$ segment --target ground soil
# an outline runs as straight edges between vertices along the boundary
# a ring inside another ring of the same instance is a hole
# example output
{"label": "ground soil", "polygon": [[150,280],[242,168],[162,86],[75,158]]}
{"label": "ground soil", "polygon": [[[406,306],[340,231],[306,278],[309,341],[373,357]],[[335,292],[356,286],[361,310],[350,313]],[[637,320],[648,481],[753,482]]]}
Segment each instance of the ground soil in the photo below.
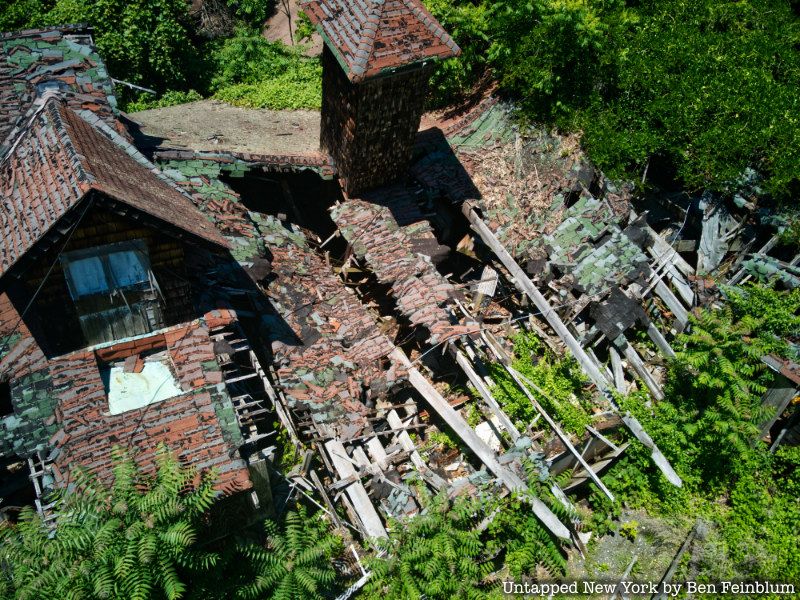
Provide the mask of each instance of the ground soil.
{"label": "ground soil", "polygon": [[[289,21],[279,2],[275,2],[278,5],[274,13],[266,22],[263,32],[264,37],[271,41],[280,41],[287,45],[293,45],[292,33],[296,30],[300,8],[298,0],[291,0],[290,5],[291,23],[292,31],[290,32],[289,25]],[[316,32],[310,40],[303,41],[301,45],[305,47],[304,54],[308,56],[318,56],[322,53],[323,43],[321,38]]]}
{"label": "ground soil", "polygon": [[186,104],[128,114],[129,118],[140,125],[146,144],[151,147],[188,148],[195,150],[245,152],[257,154],[310,154],[319,150],[319,113],[315,111],[276,111],[264,109],[247,109],[212,100],[204,100]]}

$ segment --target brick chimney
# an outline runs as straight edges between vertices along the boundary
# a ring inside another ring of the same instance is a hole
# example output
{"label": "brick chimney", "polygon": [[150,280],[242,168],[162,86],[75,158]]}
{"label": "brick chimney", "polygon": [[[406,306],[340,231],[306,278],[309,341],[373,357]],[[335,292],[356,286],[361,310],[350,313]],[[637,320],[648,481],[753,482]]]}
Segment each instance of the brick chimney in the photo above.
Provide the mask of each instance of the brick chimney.
{"label": "brick chimney", "polygon": [[418,0],[309,0],[303,4],[303,9],[322,35],[325,45],[323,52],[323,89],[321,133],[321,147],[333,157],[347,195],[352,196],[395,180],[407,171],[424,106],[431,69],[435,61],[458,55],[461,50]]}

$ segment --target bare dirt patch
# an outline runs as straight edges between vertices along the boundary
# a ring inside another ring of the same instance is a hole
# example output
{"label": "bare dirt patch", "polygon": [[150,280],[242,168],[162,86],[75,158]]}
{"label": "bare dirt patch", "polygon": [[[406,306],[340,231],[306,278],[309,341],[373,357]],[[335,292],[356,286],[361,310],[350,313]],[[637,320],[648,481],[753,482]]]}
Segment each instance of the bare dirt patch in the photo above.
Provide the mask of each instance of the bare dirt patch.
{"label": "bare dirt patch", "polygon": [[290,111],[277,111],[265,109],[247,109],[212,100],[203,100],[196,102],[128,114],[129,118],[141,126],[142,141],[147,146],[165,148],[187,148],[192,150],[246,152],[257,154],[310,154],[319,151],[320,117],[319,112],[306,110]]}
{"label": "bare dirt patch", "polygon": [[[263,32],[264,37],[270,41],[280,41],[289,46],[293,45],[292,35],[296,30],[298,22],[298,15],[301,10],[299,4],[298,0],[291,0],[289,5],[291,18],[291,32],[289,22],[280,2],[276,2],[276,9],[266,22]],[[306,40],[303,44],[294,44],[304,47],[304,54],[311,57],[318,56],[322,53],[323,44],[321,36],[316,33],[314,33],[310,41]]]}

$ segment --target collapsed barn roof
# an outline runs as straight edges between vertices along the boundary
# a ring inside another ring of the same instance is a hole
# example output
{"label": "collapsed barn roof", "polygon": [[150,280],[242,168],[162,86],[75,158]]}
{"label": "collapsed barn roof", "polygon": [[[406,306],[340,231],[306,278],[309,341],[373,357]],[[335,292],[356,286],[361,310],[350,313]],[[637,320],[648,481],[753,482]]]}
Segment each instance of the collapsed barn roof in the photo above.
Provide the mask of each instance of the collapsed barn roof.
{"label": "collapsed barn roof", "polygon": [[418,63],[457,56],[461,51],[452,39],[418,0],[310,0],[303,4],[303,9],[317,27],[327,44],[352,82],[357,82]]}

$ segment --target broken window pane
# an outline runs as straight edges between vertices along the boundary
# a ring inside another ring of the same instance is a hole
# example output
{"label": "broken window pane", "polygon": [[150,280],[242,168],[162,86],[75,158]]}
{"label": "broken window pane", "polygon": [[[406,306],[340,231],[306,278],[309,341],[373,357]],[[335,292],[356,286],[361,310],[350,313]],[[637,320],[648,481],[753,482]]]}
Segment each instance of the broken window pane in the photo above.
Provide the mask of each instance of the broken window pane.
{"label": "broken window pane", "polygon": [[139,254],[133,251],[125,251],[112,253],[108,255],[108,261],[114,283],[120,287],[131,287],[148,282],[147,269],[140,259]]}
{"label": "broken window pane", "polygon": [[156,280],[151,272],[147,247],[143,241],[137,240],[64,253],[61,258],[67,283],[79,317],[81,328],[88,343],[95,344],[140,335],[163,327],[163,309],[158,289],[150,284]]}
{"label": "broken window pane", "polygon": [[70,289],[73,299],[77,299],[81,297],[93,294],[107,292],[109,289],[106,279],[101,259],[96,256],[86,258],[68,262],[68,279]]}

